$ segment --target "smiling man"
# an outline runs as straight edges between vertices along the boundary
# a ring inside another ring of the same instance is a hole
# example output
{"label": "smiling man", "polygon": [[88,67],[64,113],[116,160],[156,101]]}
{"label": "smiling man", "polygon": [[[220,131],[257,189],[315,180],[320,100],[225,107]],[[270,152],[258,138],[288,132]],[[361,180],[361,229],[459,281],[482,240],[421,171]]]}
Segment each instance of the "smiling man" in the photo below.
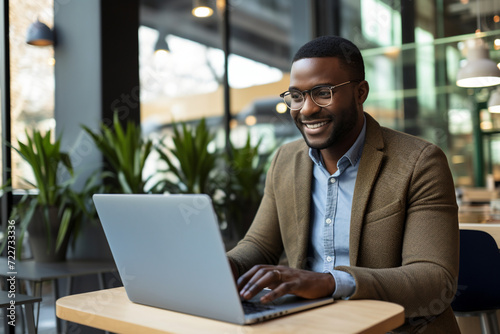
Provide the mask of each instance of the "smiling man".
{"label": "smiling man", "polygon": [[[267,175],[265,193],[258,212],[246,236],[228,255],[242,298],[249,299],[266,287],[273,289],[261,299],[266,303],[288,292],[308,299],[331,295],[335,298],[384,300],[397,303],[405,307],[407,322],[395,332],[412,333],[460,333],[450,304],[456,291],[458,268],[458,219],[453,180],[444,154],[437,146],[418,138],[380,126],[372,117],[362,110],[369,91],[369,84],[365,79],[363,59],[357,47],[349,41],[336,36],[323,36],[304,45],[293,58],[289,89],[281,95],[291,111],[291,115],[304,139],[284,145],[277,151]],[[289,266],[277,265],[284,251]]]}

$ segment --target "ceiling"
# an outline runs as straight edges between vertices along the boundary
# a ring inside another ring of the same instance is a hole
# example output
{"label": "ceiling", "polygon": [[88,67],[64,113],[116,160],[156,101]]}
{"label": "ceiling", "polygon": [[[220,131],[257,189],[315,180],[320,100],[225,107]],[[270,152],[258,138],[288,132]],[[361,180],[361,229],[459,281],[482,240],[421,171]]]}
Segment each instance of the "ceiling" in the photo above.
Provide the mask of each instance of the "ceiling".
{"label": "ceiling", "polygon": [[445,0],[445,7],[446,13],[450,25],[454,26],[458,33],[453,35],[473,33],[478,27],[478,23],[482,31],[490,31],[500,29],[500,22],[494,22],[494,15],[500,16],[500,0]]}
{"label": "ceiling", "polygon": [[[290,1],[284,0],[252,1],[232,0],[230,10],[231,33],[230,40],[230,52],[282,69],[289,69],[289,43],[290,19],[288,14],[290,10]],[[155,29],[166,34],[171,34],[198,42],[211,47],[221,48],[222,40],[218,15],[214,15],[208,18],[196,18],[191,13],[192,1],[180,0],[141,0],[140,20],[141,24]]]}
{"label": "ceiling", "polygon": [[[291,7],[296,0],[230,0],[230,21],[231,25],[230,52],[276,67],[283,70],[288,70],[292,43],[290,39],[292,28],[297,32],[297,26],[306,24],[295,20],[293,28],[292,21]],[[220,29],[219,15],[214,15],[209,18],[196,18],[191,14],[192,0],[141,0],[140,20],[141,24],[155,29],[165,34],[172,34],[195,41],[211,47],[221,48],[222,40]],[[444,37],[454,36],[473,33],[478,25],[478,12],[481,26],[482,31],[500,30],[500,24],[493,21],[493,15],[500,15],[500,0],[443,0],[444,22]],[[418,15],[425,16],[431,12],[438,11],[435,6],[436,0],[419,0]],[[395,0],[378,0],[394,6]],[[354,6],[354,2],[343,1],[343,6]],[[428,17],[429,24],[434,25],[435,17]],[[428,6],[434,6],[434,11],[427,11]],[[400,0],[402,5],[412,0]],[[328,0],[316,0],[319,2]]]}

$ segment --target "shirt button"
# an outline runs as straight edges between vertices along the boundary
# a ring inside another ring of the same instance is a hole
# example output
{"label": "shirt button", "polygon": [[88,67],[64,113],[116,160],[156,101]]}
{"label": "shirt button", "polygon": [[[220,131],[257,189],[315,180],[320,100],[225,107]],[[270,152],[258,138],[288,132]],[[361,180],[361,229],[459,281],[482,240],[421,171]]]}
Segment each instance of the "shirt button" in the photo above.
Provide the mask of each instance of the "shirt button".
{"label": "shirt button", "polygon": [[330,184],[331,182],[332,184],[336,182],[336,179],[335,178],[331,178],[330,180]]}
{"label": "shirt button", "polygon": [[326,260],[328,261],[326,262],[332,262],[332,257],[331,256],[327,256]]}
{"label": "shirt button", "polygon": [[328,218],[327,218],[325,222],[329,225],[330,224],[332,223],[332,219]]}

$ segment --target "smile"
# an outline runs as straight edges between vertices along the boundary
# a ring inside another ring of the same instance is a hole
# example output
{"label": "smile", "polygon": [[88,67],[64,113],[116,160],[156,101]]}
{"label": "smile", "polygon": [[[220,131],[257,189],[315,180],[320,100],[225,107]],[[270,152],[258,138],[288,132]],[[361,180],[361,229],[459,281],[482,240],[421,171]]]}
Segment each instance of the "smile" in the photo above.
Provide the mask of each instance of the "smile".
{"label": "smile", "polygon": [[320,128],[321,127],[327,124],[328,122],[329,121],[324,121],[322,122],[310,124],[304,124],[307,128],[312,129]]}

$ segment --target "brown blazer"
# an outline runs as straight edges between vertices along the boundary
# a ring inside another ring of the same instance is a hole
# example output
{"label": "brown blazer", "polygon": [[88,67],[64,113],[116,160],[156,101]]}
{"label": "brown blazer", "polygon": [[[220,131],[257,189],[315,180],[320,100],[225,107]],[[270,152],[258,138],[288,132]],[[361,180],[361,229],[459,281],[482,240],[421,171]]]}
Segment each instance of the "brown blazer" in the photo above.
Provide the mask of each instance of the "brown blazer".
{"label": "brown blazer", "polygon": [[[459,333],[450,304],[456,291],[456,284],[458,273],[459,238],[457,206],[453,181],[445,155],[437,146],[418,138],[382,127],[369,115],[365,113],[367,122],[365,143],[360,163],[353,197],[350,232],[350,266],[340,266],[335,269],[349,272],[356,280],[356,290],[350,299],[373,299],[390,301],[404,306],[408,324],[399,332],[418,333]],[[276,264],[284,250],[290,267],[303,268],[306,262],[309,232],[312,168],[312,162],[308,155],[308,148],[302,139],[282,146],[276,153],[267,175],[265,193],[254,221],[246,236],[228,255],[241,274],[256,264]]]}

